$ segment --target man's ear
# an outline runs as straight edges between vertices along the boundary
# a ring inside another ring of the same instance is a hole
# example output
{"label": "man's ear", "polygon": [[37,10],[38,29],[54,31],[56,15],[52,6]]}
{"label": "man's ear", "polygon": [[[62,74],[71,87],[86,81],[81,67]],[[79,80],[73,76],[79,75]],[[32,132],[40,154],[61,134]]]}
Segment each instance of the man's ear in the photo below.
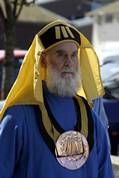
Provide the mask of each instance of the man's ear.
{"label": "man's ear", "polygon": [[44,67],[48,66],[47,65],[46,55],[47,54],[43,53],[41,55],[41,65]]}

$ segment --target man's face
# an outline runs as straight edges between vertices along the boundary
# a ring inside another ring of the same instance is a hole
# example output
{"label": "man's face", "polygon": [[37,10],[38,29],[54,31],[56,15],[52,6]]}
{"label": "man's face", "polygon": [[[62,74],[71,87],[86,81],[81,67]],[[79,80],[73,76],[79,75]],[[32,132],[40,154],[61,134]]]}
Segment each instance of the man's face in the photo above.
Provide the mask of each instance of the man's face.
{"label": "man's face", "polygon": [[48,89],[53,93],[64,96],[73,96],[76,92],[79,86],[79,73],[78,54],[78,50],[76,44],[71,42],[66,42],[64,43],[58,44],[57,46],[47,51],[45,55],[45,64],[47,69],[46,82]]}

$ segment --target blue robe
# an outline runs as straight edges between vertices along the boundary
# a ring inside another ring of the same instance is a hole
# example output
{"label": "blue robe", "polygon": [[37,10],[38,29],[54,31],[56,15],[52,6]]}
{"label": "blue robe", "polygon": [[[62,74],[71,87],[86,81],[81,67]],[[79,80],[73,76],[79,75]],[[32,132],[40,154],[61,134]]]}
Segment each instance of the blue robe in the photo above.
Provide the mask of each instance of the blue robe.
{"label": "blue robe", "polygon": [[[49,149],[41,135],[36,117],[35,110],[35,106],[27,105],[19,105],[9,108],[6,112],[4,118],[0,125],[0,178],[114,178],[107,142],[105,130],[97,117],[93,111],[92,112],[94,123],[94,143],[93,147],[85,164],[80,168],[76,170],[69,170],[63,167],[58,163],[56,159],[52,153]],[[61,97],[55,96],[49,93],[46,94],[50,108],[58,123],[66,130],[72,130],[76,122],[76,116],[74,104],[72,98],[68,97]]]}
{"label": "blue robe", "polygon": [[109,152],[111,149],[110,140],[108,132],[109,124],[108,118],[106,113],[105,110],[103,102],[103,99],[102,98],[98,98],[94,100],[93,103],[94,104],[93,111],[97,114],[100,119],[101,122],[105,129],[107,137],[108,142]]}

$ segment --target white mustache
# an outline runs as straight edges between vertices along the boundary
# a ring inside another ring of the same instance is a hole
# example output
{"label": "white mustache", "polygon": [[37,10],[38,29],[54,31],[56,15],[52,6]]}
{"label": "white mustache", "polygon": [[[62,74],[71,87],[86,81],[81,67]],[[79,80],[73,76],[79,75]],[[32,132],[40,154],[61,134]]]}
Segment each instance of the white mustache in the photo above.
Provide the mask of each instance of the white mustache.
{"label": "white mustache", "polygon": [[66,68],[61,72],[70,72],[74,73],[76,71],[74,69],[70,68]]}

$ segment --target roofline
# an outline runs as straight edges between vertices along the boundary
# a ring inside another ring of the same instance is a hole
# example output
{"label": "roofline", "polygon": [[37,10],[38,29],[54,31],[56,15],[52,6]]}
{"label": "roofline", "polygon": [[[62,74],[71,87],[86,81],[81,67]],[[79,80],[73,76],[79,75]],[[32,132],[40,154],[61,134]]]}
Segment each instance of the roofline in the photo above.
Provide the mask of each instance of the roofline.
{"label": "roofline", "polygon": [[83,17],[85,18],[74,20],[72,22],[73,24],[79,26],[77,27],[82,27],[90,25],[92,25],[94,21],[94,19],[90,17]]}
{"label": "roofline", "polygon": [[[113,12],[113,7],[118,7],[119,5],[119,1],[115,1],[117,2],[110,3],[107,5],[105,5],[100,8],[96,9],[92,11],[87,12],[86,15],[87,16],[100,15],[107,13],[108,13],[109,13],[111,8],[112,11],[111,12]],[[115,10],[114,8],[114,12],[117,12]],[[119,13],[119,10],[118,11]],[[109,12],[108,12],[108,11],[109,11]]]}

